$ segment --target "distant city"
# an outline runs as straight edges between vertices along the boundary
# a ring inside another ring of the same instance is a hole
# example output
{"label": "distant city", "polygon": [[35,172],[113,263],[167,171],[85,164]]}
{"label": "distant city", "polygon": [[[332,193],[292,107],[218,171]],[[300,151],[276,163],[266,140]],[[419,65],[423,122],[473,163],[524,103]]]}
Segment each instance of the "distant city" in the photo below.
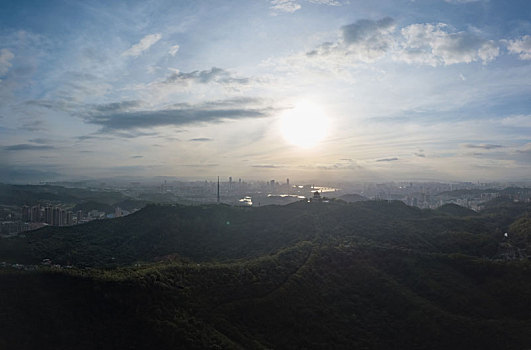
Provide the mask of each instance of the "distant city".
{"label": "distant city", "polygon": [[[69,226],[86,223],[95,220],[118,218],[136,212],[148,203],[162,203],[199,204],[220,203],[238,206],[286,205],[298,201],[309,201],[318,199],[319,201],[342,200],[349,202],[364,200],[399,200],[410,206],[433,209],[449,203],[456,204],[479,212],[488,201],[500,197],[509,198],[514,201],[531,202],[531,187],[516,183],[479,183],[463,182],[459,183],[409,182],[331,184],[291,183],[289,177],[282,181],[274,179],[267,181],[246,181],[229,177],[218,181],[207,180],[199,181],[160,180],[156,181],[112,181],[64,183],[50,183],[32,186],[20,185],[37,191],[41,187],[53,186],[71,191],[78,189],[97,197],[89,200],[83,197],[46,199],[50,195],[30,199],[22,204],[20,200],[16,204],[4,199],[0,204],[0,234],[5,237],[47,226]],[[101,204],[97,196],[103,197],[108,193],[122,196],[130,202],[126,209],[117,205]]]}

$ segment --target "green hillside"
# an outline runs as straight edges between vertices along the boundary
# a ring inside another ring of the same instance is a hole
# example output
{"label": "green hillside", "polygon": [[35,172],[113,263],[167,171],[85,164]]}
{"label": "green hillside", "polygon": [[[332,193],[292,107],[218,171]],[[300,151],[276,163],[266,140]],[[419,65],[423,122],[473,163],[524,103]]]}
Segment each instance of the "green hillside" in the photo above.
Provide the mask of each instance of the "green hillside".
{"label": "green hillside", "polygon": [[50,227],[32,232],[24,237],[0,240],[0,261],[35,264],[47,257],[60,264],[74,264],[72,269],[41,267],[34,271],[18,271],[10,267],[0,270],[0,349],[143,349],[147,348],[234,349],[474,349],[527,349],[531,344],[531,266],[528,259],[512,260],[499,259],[500,251],[509,245],[527,250],[529,242],[529,204],[513,203],[473,216],[452,215],[455,210],[423,210],[407,206],[400,202],[372,201],[349,203],[333,201],[329,203],[294,203],[290,205],[247,208],[218,205],[192,206],[167,206],[151,205],[127,217],[70,227]]}

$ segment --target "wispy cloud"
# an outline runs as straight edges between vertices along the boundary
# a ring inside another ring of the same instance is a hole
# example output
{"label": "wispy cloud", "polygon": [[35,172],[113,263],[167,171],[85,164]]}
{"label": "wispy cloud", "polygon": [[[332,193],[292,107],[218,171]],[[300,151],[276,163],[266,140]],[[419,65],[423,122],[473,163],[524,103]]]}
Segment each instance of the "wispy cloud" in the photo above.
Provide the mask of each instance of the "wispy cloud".
{"label": "wispy cloud", "polygon": [[157,34],[153,34],[147,35],[140,40],[141,41],[136,44],[135,44],[130,48],[122,53],[123,56],[131,56],[136,57],[146,50],[147,50],[153,45],[159,41],[162,37],[163,36],[159,33],[155,33]]}
{"label": "wispy cloud", "polygon": [[463,4],[468,3],[479,2],[483,0],[444,0],[445,2],[455,4]]}
{"label": "wispy cloud", "polygon": [[525,35],[518,39],[506,41],[508,51],[513,54],[518,54],[520,59],[525,60],[531,60],[531,35]]}
{"label": "wispy cloud", "polygon": [[481,149],[488,150],[502,148],[504,147],[502,145],[492,144],[464,144],[463,147],[473,149]]}
{"label": "wispy cloud", "polygon": [[179,84],[186,85],[191,82],[205,84],[212,82],[215,82],[221,84],[248,84],[250,80],[249,78],[238,78],[233,76],[233,74],[223,69],[215,67],[213,67],[209,70],[197,71],[193,71],[188,73],[182,72],[174,72],[163,81],[163,84]]}
{"label": "wispy cloud", "polygon": [[499,55],[499,49],[494,41],[485,39],[473,32],[461,31],[453,31],[450,26],[444,23],[436,24],[413,24],[401,29],[401,34],[405,41],[402,46],[402,50],[396,55],[395,59],[410,63],[414,63],[427,64],[433,66],[475,62],[473,61],[489,62]]}
{"label": "wispy cloud", "polygon": [[394,157],[390,158],[385,158],[376,160],[376,162],[388,162],[397,161],[398,159],[397,157]]}
{"label": "wispy cloud", "polygon": [[47,129],[44,122],[41,120],[31,120],[23,123],[19,128],[19,129],[29,131],[43,131]]}
{"label": "wispy cloud", "polygon": [[51,142],[51,140],[43,138],[35,138],[33,139],[29,139],[28,141],[33,143],[42,144],[47,144]]}
{"label": "wispy cloud", "polygon": [[193,138],[188,141],[195,142],[209,142],[213,140],[214,139],[208,138]]}
{"label": "wispy cloud", "polygon": [[[271,4],[270,8],[273,12],[273,14],[278,13],[293,13],[298,10],[302,9],[301,0],[270,0],[270,4]],[[305,0],[308,2],[314,4],[320,5],[339,6],[343,4],[340,1],[336,0]]]}
{"label": "wispy cloud", "polygon": [[178,165],[183,167],[200,168],[210,168],[219,166],[219,164],[215,163],[206,163],[204,164],[201,163],[197,164],[184,164]]}
{"label": "wispy cloud", "polygon": [[506,117],[501,120],[501,124],[505,126],[509,126],[519,128],[531,128],[531,115],[516,115],[512,116]]}
{"label": "wispy cloud", "polygon": [[257,168],[262,168],[273,169],[282,168],[285,166],[270,164],[259,164],[257,165],[253,165],[250,167]]}
{"label": "wispy cloud", "polygon": [[180,46],[178,45],[173,45],[172,47],[171,45],[169,52],[168,52],[171,56],[175,56],[179,50],[180,48]]}
{"label": "wispy cloud", "polygon": [[12,65],[10,61],[15,57],[13,53],[10,50],[6,49],[1,49],[0,52],[0,76],[2,76],[6,74]]}
{"label": "wispy cloud", "polygon": [[48,145],[44,145],[24,144],[17,144],[13,145],[5,146],[2,148],[7,151],[18,151],[33,150],[31,151],[38,150],[50,150],[55,148],[55,147]]}
{"label": "wispy cloud", "polygon": [[279,12],[292,13],[300,9],[301,9],[301,5],[296,1],[292,0],[271,0],[271,7],[269,8],[275,12]]}

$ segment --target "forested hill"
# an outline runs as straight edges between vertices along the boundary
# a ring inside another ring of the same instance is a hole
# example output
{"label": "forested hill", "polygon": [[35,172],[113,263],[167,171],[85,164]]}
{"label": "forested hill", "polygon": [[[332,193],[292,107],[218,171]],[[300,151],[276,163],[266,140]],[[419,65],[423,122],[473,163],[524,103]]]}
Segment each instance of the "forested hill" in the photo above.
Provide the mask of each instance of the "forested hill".
{"label": "forested hill", "polygon": [[382,349],[525,349],[531,347],[531,266],[527,257],[531,240],[529,203],[500,203],[479,214],[455,206],[433,210],[421,210],[399,202],[369,201],[350,203],[332,201],[328,203],[294,203],[290,205],[248,208],[219,205],[197,206],[167,206],[151,205],[127,217],[62,228],[51,227],[31,232],[24,237],[0,240],[0,260],[34,265],[46,258],[60,265],[74,265],[71,269],[41,267],[34,271],[21,271],[5,268],[0,273],[0,349],[91,349],[198,348],[285,349],[289,348]]}
{"label": "forested hill", "polygon": [[220,261],[232,259],[250,258],[272,253],[302,241],[307,241],[331,244],[360,244],[398,247],[436,253],[458,253],[481,257],[494,257],[509,225],[527,210],[528,204],[505,206],[481,216],[472,211],[458,206],[444,207],[438,210],[424,210],[408,206],[398,201],[368,201],[353,203],[338,202],[314,203],[299,202],[284,206],[269,206],[253,208],[218,205],[193,206],[173,205],[151,205],[132,215],[114,220],[96,221],[87,224],[68,227],[49,227],[28,233],[22,237],[2,240],[0,250],[3,260],[10,262],[39,264],[45,258],[62,265],[87,266],[128,265],[132,263],[156,261],[170,255],[201,261]]}

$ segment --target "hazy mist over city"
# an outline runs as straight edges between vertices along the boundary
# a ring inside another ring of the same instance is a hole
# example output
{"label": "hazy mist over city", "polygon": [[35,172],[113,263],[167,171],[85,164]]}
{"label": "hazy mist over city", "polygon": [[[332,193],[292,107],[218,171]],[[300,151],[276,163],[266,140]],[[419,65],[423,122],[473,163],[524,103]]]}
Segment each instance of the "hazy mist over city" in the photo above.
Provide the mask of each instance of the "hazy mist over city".
{"label": "hazy mist over city", "polygon": [[252,1],[133,1],[129,2],[83,1],[2,1],[0,15],[0,179],[5,182],[30,182],[128,176],[167,176],[213,180],[217,175],[251,179],[290,178],[302,181],[388,181],[392,180],[483,181],[527,181],[531,172],[531,84],[531,4],[527,1],[468,0],[378,1],[306,0],[256,0]]}

